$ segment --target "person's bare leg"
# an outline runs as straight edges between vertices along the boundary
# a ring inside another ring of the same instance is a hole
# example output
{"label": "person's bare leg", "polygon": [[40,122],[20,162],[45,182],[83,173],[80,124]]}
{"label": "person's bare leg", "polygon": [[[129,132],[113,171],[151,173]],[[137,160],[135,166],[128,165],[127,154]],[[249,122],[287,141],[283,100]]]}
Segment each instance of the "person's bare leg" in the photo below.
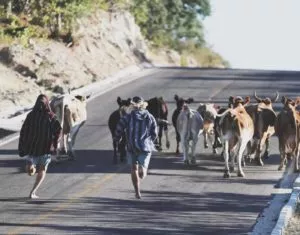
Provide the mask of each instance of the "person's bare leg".
{"label": "person's bare leg", "polygon": [[40,166],[38,172],[37,177],[36,175],[36,180],[32,189],[30,193],[30,196],[29,197],[33,199],[39,198],[36,194],[37,189],[39,188],[41,184],[44,180],[46,175],[46,170],[47,170],[45,166]]}
{"label": "person's bare leg", "polygon": [[132,165],[131,173],[131,177],[132,181],[135,191],[136,198],[140,199],[141,198],[140,187],[140,182],[138,172],[138,166],[139,165],[136,164]]}
{"label": "person's bare leg", "polygon": [[147,169],[141,165],[139,165],[139,169],[138,170],[139,174],[139,178],[142,179],[144,179],[147,175]]}

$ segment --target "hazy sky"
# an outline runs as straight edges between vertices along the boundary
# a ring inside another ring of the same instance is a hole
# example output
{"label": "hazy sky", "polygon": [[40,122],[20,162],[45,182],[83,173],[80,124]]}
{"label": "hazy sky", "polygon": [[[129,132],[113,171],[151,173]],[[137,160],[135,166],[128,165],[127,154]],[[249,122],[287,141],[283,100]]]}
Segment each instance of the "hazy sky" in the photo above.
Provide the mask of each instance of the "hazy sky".
{"label": "hazy sky", "polygon": [[217,52],[230,62],[233,68],[275,69],[284,70],[300,70],[300,0],[211,0],[212,12],[211,16],[205,19],[204,23],[206,31],[206,40],[213,48]]}

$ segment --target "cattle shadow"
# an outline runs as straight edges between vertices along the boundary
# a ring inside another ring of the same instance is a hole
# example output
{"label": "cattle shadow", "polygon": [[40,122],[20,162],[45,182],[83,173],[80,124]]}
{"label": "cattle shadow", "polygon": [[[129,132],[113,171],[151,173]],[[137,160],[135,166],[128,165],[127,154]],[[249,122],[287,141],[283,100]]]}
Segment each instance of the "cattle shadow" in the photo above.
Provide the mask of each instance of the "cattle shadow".
{"label": "cattle shadow", "polygon": [[[115,164],[113,162],[113,150],[75,150],[76,160],[74,161],[67,160],[59,162],[52,161],[48,169],[48,173],[60,173],[64,174],[73,173],[116,173],[114,172],[123,173],[128,173],[127,166],[127,162]],[[124,171],[120,171],[120,168],[125,168]]]}

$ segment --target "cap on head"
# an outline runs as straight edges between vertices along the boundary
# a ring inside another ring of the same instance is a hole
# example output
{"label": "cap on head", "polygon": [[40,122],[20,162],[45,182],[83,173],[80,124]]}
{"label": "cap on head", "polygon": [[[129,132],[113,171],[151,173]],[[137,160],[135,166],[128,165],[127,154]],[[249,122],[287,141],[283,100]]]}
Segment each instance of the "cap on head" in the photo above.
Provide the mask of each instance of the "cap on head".
{"label": "cap on head", "polygon": [[145,101],[144,100],[142,97],[136,96],[132,98],[132,103],[136,104],[140,104]]}
{"label": "cap on head", "polygon": [[139,96],[136,96],[132,98],[131,102],[133,105],[134,106],[138,108],[146,108],[148,104],[149,103],[145,102],[143,98]]}

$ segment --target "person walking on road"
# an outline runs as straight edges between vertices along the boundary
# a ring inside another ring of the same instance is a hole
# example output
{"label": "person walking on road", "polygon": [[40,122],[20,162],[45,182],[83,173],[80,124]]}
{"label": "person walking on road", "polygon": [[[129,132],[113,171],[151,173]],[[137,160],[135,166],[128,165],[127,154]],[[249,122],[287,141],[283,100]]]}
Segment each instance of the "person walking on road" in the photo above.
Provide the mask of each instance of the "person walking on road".
{"label": "person walking on road", "polygon": [[142,97],[135,96],[137,97],[133,97],[132,102],[133,110],[128,114],[122,117],[118,123],[115,132],[115,137],[114,141],[119,142],[123,133],[125,132],[126,139],[127,145],[128,159],[128,163],[131,164],[131,175],[132,183],[134,187],[135,191],[135,195],[137,199],[141,199],[140,186],[140,180],[145,178],[147,174],[147,170],[150,162],[152,151],[156,150],[154,146],[154,142],[157,137],[157,124],[155,119],[153,115],[146,110],[147,104]]}
{"label": "person walking on road", "polygon": [[48,165],[51,161],[51,151],[56,151],[58,141],[62,128],[54,113],[51,110],[50,106],[49,101],[46,95],[42,94],[38,96],[34,106],[31,112],[27,116],[21,128],[18,149],[20,157],[25,157],[26,161],[26,171],[28,175],[33,176],[37,172],[36,180],[32,189],[30,192],[29,198],[34,199],[39,198],[36,194],[37,189],[39,188],[45,178]]}

